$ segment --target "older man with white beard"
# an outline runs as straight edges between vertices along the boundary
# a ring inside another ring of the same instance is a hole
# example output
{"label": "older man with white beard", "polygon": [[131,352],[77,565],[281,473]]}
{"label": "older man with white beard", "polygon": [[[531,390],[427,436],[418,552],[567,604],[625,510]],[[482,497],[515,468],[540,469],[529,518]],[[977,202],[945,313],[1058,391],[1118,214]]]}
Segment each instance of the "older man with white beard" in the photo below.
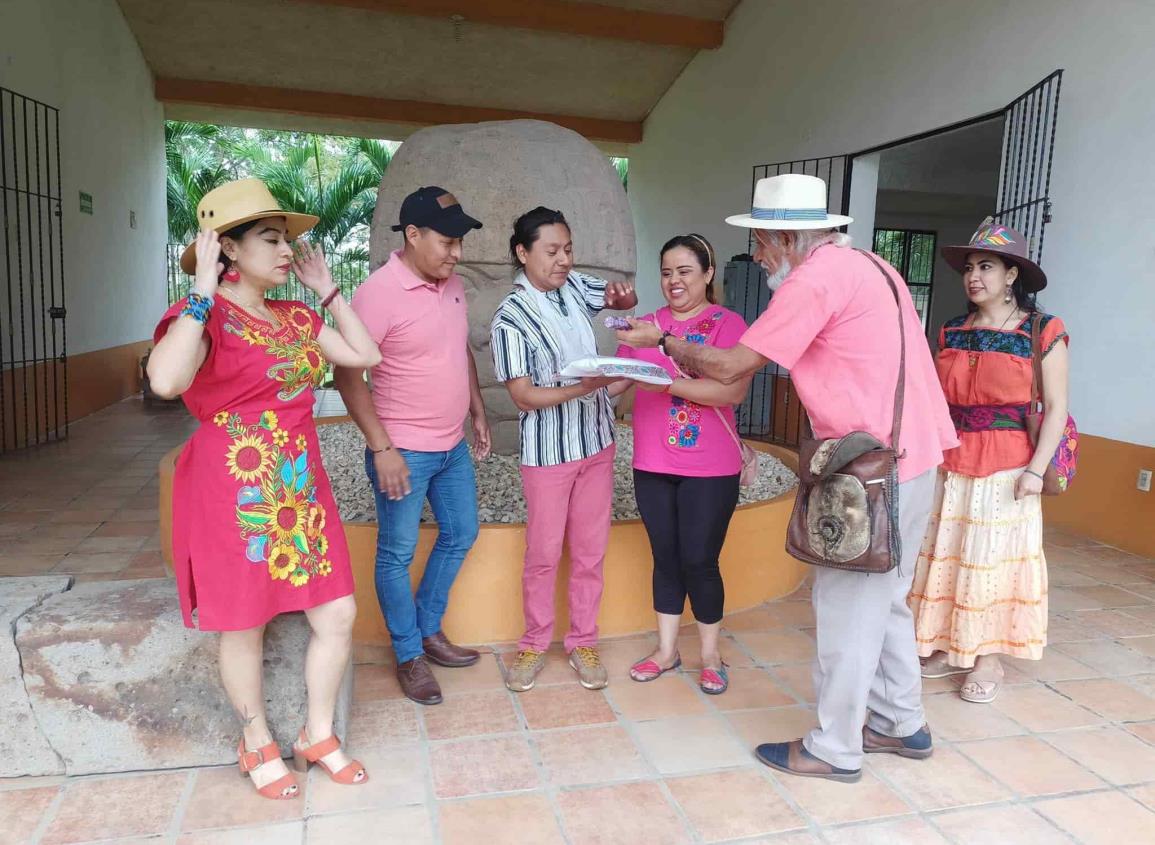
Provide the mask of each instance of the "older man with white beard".
{"label": "older man with white beard", "polygon": [[820,567],[815,568],[812,598],[816,619],[817,654],[814,670],[819,725],[803,739],[759,745],[755,753],[764,764],[790,774],[852,782],[860,779],[863,753],[884,752],[919,759],[932,754],[932,741],[921,703],[921,678],[908,595],[931,506],[935,473],[945,450],[959,445],[917,312],[900,274],[877,258],[897,285],[901,305],[873,262],[837,230],[852,219],[826,212],[826,184],[816,177],[790,174],[759,180],[751,213],[727,218],[729,224],[756,229],[755,259],[765,268],[773,294],[767,309],[752,325],[735,348],[723,349],[690,343],[631,319],[632,330],[619,332],[619,339],[633,346],[657,346],[687,371],[731,384],[773,361],[788,369],[818,439],[836,438],[863,430],[890,444],[901,344],[896,308],[901,308],[906,344],[899,470],[899,521],[902,552],[900,566],[882,575]]}

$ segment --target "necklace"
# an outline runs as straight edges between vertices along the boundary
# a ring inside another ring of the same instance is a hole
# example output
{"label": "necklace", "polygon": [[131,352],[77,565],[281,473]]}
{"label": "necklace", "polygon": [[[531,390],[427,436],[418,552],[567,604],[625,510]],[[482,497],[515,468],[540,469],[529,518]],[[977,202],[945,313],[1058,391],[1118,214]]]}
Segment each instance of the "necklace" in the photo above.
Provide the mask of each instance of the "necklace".
{"label": "necklace", "polygon": [[250,304],[242,301],[235,291],[221,286],[219,292],[241,309],[251,320],[253,316],[259,318],[258,326],[263,322],[269,331],[280,331],[283,326],[282,322],[268,305],[266,299],[262,296],[257,304]]}
{"label": "necklace", "polygon": [[[980,350],[974,348],[974,335],[973,331],[968,339],[969,345],[969,349],[968,362],[971,369],[976,368],[979,360],[979,354]],[[1019,313],[1019,308],[1015,305],[995,331],[1003,331],[1010,319]],[[974,323],[977,322],[977,314],[972,322],[971,329],[975,329]]]}
{"label": "necklace", "polygon": [[228,299],[248,310],[257,310],[264,305],[264,300],[263,296],[257,303],[247,303],[232,289],[221,286],[220,292],[226,295]]}
{"label": "necklace", "polygon": [[226,295],[228,299],[244,309],[253,313],[261,314],[266,311],[266,301],[263,296],[256,303],[250,303],[243,301],[241,297],[232,289],[221,287],[220,292]]}

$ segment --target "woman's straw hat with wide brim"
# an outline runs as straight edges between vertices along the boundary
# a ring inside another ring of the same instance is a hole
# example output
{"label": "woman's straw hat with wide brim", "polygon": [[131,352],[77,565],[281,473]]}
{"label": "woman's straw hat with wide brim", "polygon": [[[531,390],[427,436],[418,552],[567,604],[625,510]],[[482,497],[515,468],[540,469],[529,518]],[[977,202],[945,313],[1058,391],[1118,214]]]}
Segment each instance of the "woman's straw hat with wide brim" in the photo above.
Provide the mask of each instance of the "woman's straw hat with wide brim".
{"label": "woman's straw hat with wide brim", "polygon": [[[291,241],[312,229],[320,219],[314,215],[287,212],[281,209],[265,184],[258,178],[248,178],[227,183],[205,194],[197,208],[197,217],[201,231],[212,229],[220,235],[235,227],[254,220],[271,217],[282,217],[286,219],[287,239]],[[186,247],[180,259],[180,267],[186,274],[194,275],[196,267],[195,242]]]}
{"label": "woman's straw hat with wide brim", "polygon": [[825,181],[817,177],[803,174],[784,174],[776,176],[759,179],[755,187],[751,213],[726,217],[726,223],[747,228],[775,230],[808,230],[840,228],[854,221],[851,217],[829,214],[827,187]]}
{"label": "woman's straw hat with wide brim", "polygon": [[1019,269],[1019,277],[1023,290],[1028,293],[1039,292],[1047,286],[1047,276],[1038,264],[1028,257],[1028,241],[1021,233],[988,217],[978,228],[967,245],[943,246],[940,251],[945,261],[958,272],[964,272],[967,256],[975,252],[986,252],[996,254]]}

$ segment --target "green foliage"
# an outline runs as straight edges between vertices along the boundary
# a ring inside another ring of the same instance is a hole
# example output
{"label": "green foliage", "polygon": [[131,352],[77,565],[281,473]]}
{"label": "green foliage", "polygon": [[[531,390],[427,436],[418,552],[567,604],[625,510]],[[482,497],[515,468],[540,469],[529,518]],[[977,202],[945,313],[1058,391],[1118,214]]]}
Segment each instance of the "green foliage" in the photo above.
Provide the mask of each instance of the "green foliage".
{"label": "green foliage", "polygon": [[196,208],[204,194],[233,177],[221,154],[220,143],[223,130],[213,125],[175,121],[170,121],[165,124],[165,136],[167,167],[166,184],[169,241],[174,242],[188,242],[197,232]]}
{"label": "green foliage", "polygon": [[628,181],[629,159],[624,157],[611,157],[611,163],[615,169],[622,183],[624,189],[628,190]]}
{"label": "green foliage", "polygon": [[[196,208],[204,194],[226,181],[253,176],[262,179],[285,210],[314,214],[321,218],[309,237],[320,244],[329,256],[341,253],[345,260],[367,261],[368,228],[375,208],[377,188],[399,145],[395,142],[263,129],[246,129],[172,120],[165,125],[169,241],[184,245],[193,239],[198,228]],[[629,163],[625,157],[611,157],[610,162],[627,190]]]}
{"label": "green foliage", "polygon": [[314,214],[321,219],[310,236],[331,254],[347,247],[364,251],[368,228],[375,206],[377,188],[397,146],[391,142],[267,130],[252,130],[173,121],[166,124],[167,186],[170,242],[187,243],[197,232],[196,207],[205,193],[226,181],[253,176],[262,179],[285,210]]}

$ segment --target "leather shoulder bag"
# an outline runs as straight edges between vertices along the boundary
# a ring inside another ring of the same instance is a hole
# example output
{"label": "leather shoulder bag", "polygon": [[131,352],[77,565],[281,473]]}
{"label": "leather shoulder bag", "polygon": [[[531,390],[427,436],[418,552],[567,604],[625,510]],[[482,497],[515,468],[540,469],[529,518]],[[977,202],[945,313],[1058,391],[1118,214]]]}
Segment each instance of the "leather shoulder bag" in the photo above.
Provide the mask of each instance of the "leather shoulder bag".
{"label": "leather shoulder bag", "polygon": [[887,573],[901,562],[901,541],[898,519],[898,458],[905,383],[905,329],[899,292],[893,279],[871,253],[855,250],[871,261],[887,282],[898,308],[900,355],[893,407],[891,446],[887,446],[865,431],[854,431],[838,439],[814,440],[808,416],[804,416],[804,428],[799,451],[799,484],[787,535],[786,551],[794,557],[809,564],[867,573]]}

